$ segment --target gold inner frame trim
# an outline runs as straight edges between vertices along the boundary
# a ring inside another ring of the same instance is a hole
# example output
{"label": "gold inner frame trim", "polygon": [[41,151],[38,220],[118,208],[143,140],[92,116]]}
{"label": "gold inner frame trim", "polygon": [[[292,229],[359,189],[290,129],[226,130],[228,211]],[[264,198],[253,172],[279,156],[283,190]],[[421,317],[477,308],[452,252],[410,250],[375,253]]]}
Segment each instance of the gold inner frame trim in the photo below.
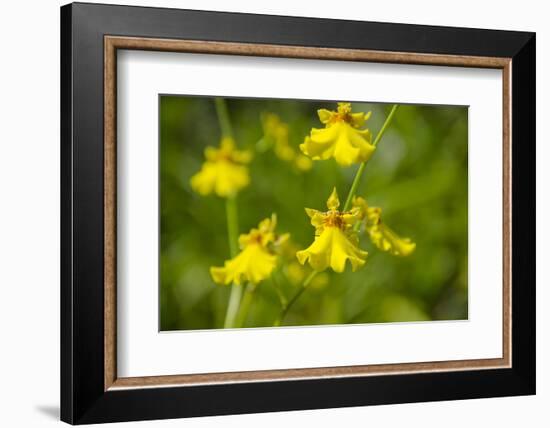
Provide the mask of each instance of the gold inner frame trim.
{"label": "gold inner frame trim", "polygon": [[[321,378],[357,377],[361,376],[503,368],[511,367],[511,315],[511,186],[512,182],[511,147],[511,58],[430,54],[276,45],[129,37],[105,36],[104,41],[104,390],[152,387],[187,386],[210,384],[292,380]],[[468,67],[501,69],[503,85],[503,278],[503,345],[502,358],[410,363],[271,370],[121,378],[117,377],[116,352],[116,231],[117,224],[116,211],[116,123],[117,49],[272,57],[428,65]]]}

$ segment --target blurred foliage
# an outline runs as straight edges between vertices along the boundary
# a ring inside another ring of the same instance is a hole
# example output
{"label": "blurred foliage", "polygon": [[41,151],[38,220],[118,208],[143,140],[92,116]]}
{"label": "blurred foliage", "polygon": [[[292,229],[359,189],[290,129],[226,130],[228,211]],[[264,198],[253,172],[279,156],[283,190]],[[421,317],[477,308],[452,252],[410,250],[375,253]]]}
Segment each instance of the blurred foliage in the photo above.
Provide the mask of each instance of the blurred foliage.
{"label": "blurred foliage", "polygon": [[[468,112],[466,107],[402,105],[368,165],[357,194],[366,197],[370,205],[382,207],[384,221],[400,235],[409,237],[417,244],[416,251],[408,257],[395,257],[377,250],[363,233],[360,238],[360,246],[369,252],[367,264],[354,274],[349,267],[342,275],[328,271],[319,275],[288,313],[284,325],[304,325],[466,319],[467,315],[468,241]],[[160,100],[160,314],[161,330],[222,328],[230,289],[213,283],[209,273],[210,266],[221,266],[229,256],[224,199],[214,196],[202,197],[191,190],[189,180],[202,167],[204,147],[219,145],[220,131],[213,100],[207,97],[162,96]],[[341,168],[333,160],[313,162],[313,167],[306,172],[275,155],[263,137],[262,119],[268,113],[276,113],[288,126],[290,146],[296,151],[312,127],[322,127],[315,112],[320,108],[335,109],[335,103],[285,100],[226,99],[238,147],[255,150],[254,159],[250,165],[251,184],[238,194],[239,230],[244,233],[275,211],[279,221],[278,232],[289,232],[298,250],[305,248],[313,242],[314,232],[303,207],[325,210],[326,200],[334,185],[345,200],[358,165]],[[291,255],[287,262],[257,289],[244,327],[272,326],[281,308],[280,300],[293,295],[309,268],[302,268]],[[390,110],[390,105],[353,102],[354,111],[373,111],[367,124],[375,136]]]}

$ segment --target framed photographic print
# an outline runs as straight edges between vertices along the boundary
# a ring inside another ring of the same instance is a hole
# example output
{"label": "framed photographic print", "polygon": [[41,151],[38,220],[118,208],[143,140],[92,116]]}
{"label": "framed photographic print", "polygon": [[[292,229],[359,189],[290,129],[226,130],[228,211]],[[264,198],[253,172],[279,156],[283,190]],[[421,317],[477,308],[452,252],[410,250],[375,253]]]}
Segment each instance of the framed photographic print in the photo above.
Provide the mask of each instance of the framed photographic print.
{"label": "framed photographic print", "polygon": [[76,424],[531,394],[535,394],[535,35],[531,33],[73,3],[61,8],[61,153],[62,159],[61,420]]}

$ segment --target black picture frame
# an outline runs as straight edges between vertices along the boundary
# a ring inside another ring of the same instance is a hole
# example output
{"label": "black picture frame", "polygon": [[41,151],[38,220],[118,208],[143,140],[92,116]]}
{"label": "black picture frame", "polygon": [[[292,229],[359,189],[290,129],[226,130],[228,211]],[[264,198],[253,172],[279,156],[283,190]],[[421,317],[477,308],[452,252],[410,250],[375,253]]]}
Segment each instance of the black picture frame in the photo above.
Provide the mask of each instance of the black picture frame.
{"label": "black picture frame", "polygon": [[[535,33],[259,15],[75,3],[61,7],[61,420],[77,424],[338,407],[535,394],[535,78]],[[104,128],[104,35],[355,49],[449,55],[504,57],[512,59],[512,199],[512,367],[507,369],[457,371],[354,377],[133,389],[105,391],[104,384],[104,152],[103,148]]]}

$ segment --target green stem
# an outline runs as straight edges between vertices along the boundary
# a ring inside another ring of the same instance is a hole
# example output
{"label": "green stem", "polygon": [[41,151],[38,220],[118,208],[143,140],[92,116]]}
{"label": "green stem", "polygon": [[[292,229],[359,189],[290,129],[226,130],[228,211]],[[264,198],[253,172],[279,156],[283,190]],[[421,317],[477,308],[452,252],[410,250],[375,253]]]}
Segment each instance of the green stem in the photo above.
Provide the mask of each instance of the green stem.
{"label": "green stem", "polygon": [[[230,196],[226,198],[226,210],[228,238],[231,259],[238,255],[238,216],[236,200],[236,196]],[[238,314],[242,295],[242,286],[238,284],[232,283],[228,305],[224,322],[224,328],[230,328],[234,327],[237,314]],[[223,137],[233,138],[233,132],[225,100],[222,98],[215,98],[215,105],[222,136]]]}
{"label": "green stem", "polygon": [[233,138],[233,132],[231,124],[225,99],[221,98],[215,98],[215,103],[217,115],[221,130],[222,137],[228,137]]}
{"label": "green stem", "polygon": [[348,211],[351,205],[352,201],[362,177],[362,175],[366,166],[366,162],[362,162],[357,171],[353,181],[344,205],[343,210],[344,211]]}
{"label": "green stem", "polygon": [[273,285],[277,293],[281,307],[284,308],[287,304],[288,302],[286,297],[283,292],[279,283],[280,272],[276,270],[272,273],[271,280]]}
{"label": "green stem", "polygon": [[235,327],[238,328],[242,327],[246,321],[249,309],[255,295],[256,286],[249,284],[246,289],[240,305],[240,310],[239,310],[236,318]]}
{"label": "green stem", "polygon": [[[234,196],[226,198],[226,210],[227,222],[228,238],[231,258],[234,258],[238,252],[238,216],[237,211],[236,198]],[[223,328],[233,328],[240,304],[242,293],[242,286],[233,282],[231,290]]]}
{"label": "green stem", "polygon": [[278,317],[274,322],[273,326],[280,326],[284,320],[287,313],[292,306],[298,299],[303,293],[309,285],[318,272],[313,270],[309,275],[304,281],[302,285],[298,291],[294,295],[290,300],[287,305],[283,307]]}
{"label": "green stem", "polygon": [[375,145],[375,148],[381,139],[387,128],[391,122],[399,106],[398,104],[394,104],[387,118],[382,127],[378,133],[373,143],[374,147]]}
{"label": "green stem", "polygon": [[228,304],[226,315],[224,323],[224,328],[234,328],[235,324],[235,320],[239,309],[242,293],[242,286],[238,284],[233,283],[231,287],[231,291]]}
{"label": "green stem", "polygon": [[[366,162],[362,162],[357,171],[353,181],[345,203],[342,211],[349,211],[351,204],[361,180],[364,171],[366,166]],[[375,148],[380,141],[385,132],[392,120],[399,106],[398,104],[394,104],[382,127],[375,138],[373,144]]]}

